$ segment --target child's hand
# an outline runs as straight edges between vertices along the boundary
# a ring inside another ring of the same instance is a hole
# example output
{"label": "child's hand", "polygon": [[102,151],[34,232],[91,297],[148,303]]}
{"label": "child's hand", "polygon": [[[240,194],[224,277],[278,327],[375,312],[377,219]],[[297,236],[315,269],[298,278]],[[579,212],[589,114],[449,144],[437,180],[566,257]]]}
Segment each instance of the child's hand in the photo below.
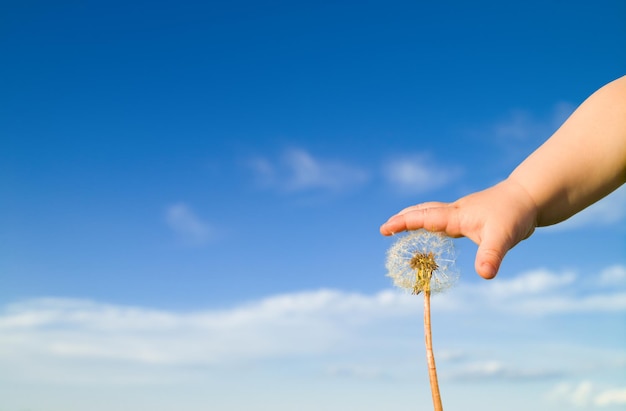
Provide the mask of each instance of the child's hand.
{"label": "child's hand", "polygon": [[486,190],[471,194],[452,203],[429,202],[410,207],[391,217],[380,229],[381,234],[390,235],[406,230],[424,228],[430,231],[440,231],[452,237],[466,236],[479,246],[476,257],[475,268],[478,274],[486,279],[494,278],[506,253],[514,246],[531,235],[536,227],[537,209],[532,199],[522,186],[509,179]]}

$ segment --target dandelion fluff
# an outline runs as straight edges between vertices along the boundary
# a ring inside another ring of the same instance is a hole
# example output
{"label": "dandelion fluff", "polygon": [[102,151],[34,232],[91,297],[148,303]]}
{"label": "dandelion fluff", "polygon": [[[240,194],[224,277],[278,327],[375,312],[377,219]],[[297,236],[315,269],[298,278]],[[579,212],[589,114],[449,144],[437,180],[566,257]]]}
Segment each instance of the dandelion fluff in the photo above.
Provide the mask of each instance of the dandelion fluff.
{"label": "dandelion fluff", "polygon": [[[411,231],[399,238],[390,248],[387,253],[386,267],[388,272],[387,276],[393,279],[394,285],[417,294],[429,287],[430,293],[438,293],[446,290],[455,284],[459,276],[455,266],[455,251],[452,239],[440,233],[435,233],[422,229]],[[422,283],[416,277],[415,260],[416,256],[424,256],[434,260],[434,269],[428,282]]]}

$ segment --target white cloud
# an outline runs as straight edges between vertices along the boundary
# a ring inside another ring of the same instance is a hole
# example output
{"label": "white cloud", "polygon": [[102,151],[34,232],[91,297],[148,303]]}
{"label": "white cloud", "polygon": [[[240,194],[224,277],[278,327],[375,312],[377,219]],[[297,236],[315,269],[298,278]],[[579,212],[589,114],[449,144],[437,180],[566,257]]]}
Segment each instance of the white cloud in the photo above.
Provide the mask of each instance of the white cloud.
{"label": "white cloud", "polygon": [[598,283],[602,286],[611,286],[626,285],[626,267],[619,265],[614,265],[603,270],[600,274]]}
{"label": "white cloud", "polygon": [[544,119],[540,119],[527,110],[517,109],[510,112],[508,117],[494,126],[493,131],[495,135],[498,139],[510,142],[520,141],[535,140],[538,138],[547,139],[569,117],[575,108],[569,103],[561,102],[554,106],[551,113]]}
{"label": "white cloud", "polygon": [[294,355],[305,355],[327,351],[343,339],[348,338],[363,324],[390,316],[414,314],[419,304],[409,296],[387,291],[368,296],[327,290],[273,296],[259,301],[227,309],[179,313],[145,308],[109,305],[86,300],[62,299],[37,299],[10,305],[0,314],[0,363],[8,357],[30,358],[110,360],[149,364],[215,364]]}
{"label": "white cloud", "polygon": [[342,365],[331,365],[326,368],[326,372],[329,376],[336,377],[342,377],[371,380],[372,379],[388,378],[389,376],[381,369],[377,367],[351,364],[346,364]]}
{"label": "white cloud", "polygon": [[576,277],[574,273],[568,272],[560,274],[556,274],[544,269],[529,271],[510,279],[504,278],[487,283],[484,288],[488,295],[497,298],[507,298],[516,295],[530,295],[539,294],[551,291],[573,283]]}
{"label": "white cloud", "polygon": [[179,237],[185,244],[192,245],[200,245],[206,243],[210,238],[212,234],[212,229],[206,222],[202,221],[187,204],[181,202],[169,206],[166,211],[165,219],[167,224]]}
{"label": "white cloud", "polygon": [[[581,281],[575,273],[569,272],[560,273],[542,269],[525,272],[511,278],[498,278],[492,281],[475,284],[460,283],[458,287],[451,292],[440,296],[432,302],[441,310],[451,311],[470,310],[487,310],[498,312],[540,316],[545,315],[559,315],[584,312],[591,313],[618,313],[626,311],[626,292],[612,288],[599,292],[594,291],[598,287],[589,287]],[[622,265],[614,265],[601,272],[607,273],[620,272],[625,269]]]}
{"label": "white cloud", "polygon": [[516,305],[516,309],[531,314],[550,314],[603,312],[607,313],[614,312],[622,312],[626,310],[626,293],[621,293],[603,294],[593,295],[582,297],[555,297],[540,299],[530,299]]}
{"label": "white cloud", "polygon": [[508,366],[498,361],[483,361],[481,362],[474,362],[468,363],[444,375],[444,377],[455,380],[470,381],[491,379],[498,380],[533,380],[549,378],[553,378],[562,374],[558,371],[542,369],[523,368],[519,368]]}
{"label": "white cloud", "polygon": [[461,172],[459,168],[440,165],[435,163],[429,156],[421,154],[412,156],[405,156],[387,161],[383,169],[383,173],[389,182],[400,191],[411,194],[419,193],[442,187],[449,183],[459,176]]}
{"label": "white cloud", "polygon": [[363,170],[338,161],[327,160],[316,158],[308,152],[298,148],[286,150],[278,161],[271,161],[265,158],[257,158],[249,162],[259,181],[264,186],[289,191],[302,191],[314,189],[340,190],[350,188],[364,183],[368,178],[367,173]]}
{"label": "white cloud", "polygon": [[585,407],[591,402],[593,385],[590,381],[583,381],[575,385],[570,383],[561,383],[554,387],[552,391],[548,394],[548,398],[553,401],[562,402],[573,405],[577,407]]}
{"label": "white cloud", "polygon": [[[105,304],[87,300],[48,298],[22,301],[0,308],[0,375],[24,378],[56,378],[67,371],[77,380],[85,379],[84,373],[89,373],[89,379],[100,378],[100,374],[92,371],[102,364],[125,364],[131,367],[229,366],[258,360],[331,356],[366,348],[375,334],[377,343],[396,351],[405,337],[383,331],[402,323],[409,316],[413,322],[421,315],[421,299],[395,290],[384,290],[374,294],[351,293],[334,290],[317,290],[272,296],[232,307],[180,312],[139,307]],[[626,312],[626,293],[571,294],[572,274],[533,271],[511,279],[461,285],[433,299],[433,312],[463,322],[486,310],[506,316],[534,314],[543,315],[583,312]],[[455,379],[506,378],[543,378],[551,375],[549,370],[515,368],[494,362],[465,364],[466,356],[457,349],[443,349],[440,358],[461,366],[450,375]],[[335,375],[374,376],[376,366],[361,368],[342,365],[332,371]],[[504,285],[494,288],[493,284],[499,281]]]}
{"label": "white cloud", "polygon": [[539,126],[526,110],[515,110],[510,113],[509,118],[499,123],[494,126],[494,131],[497,137],[518,140],[524,140],[536,134],[535,131]]}
{"label": "white cloud", "polygon": [[594,399],[594,405],[599,407],[603,407],[613,405],[626,405],[626,388],[618,388],[616,389],[611,389],[603,391],[597,394]]}
{"label": "white cloud", "polygon": [[626,388],[620,388],[602,389],[587,379],[578,383],[563,382],[558,384],[548,393],[547,398],[552,401],[569,404],[580,408],[592,406],[595,408],[601,408],[609,406],[618,405],[617,406],[626,404]]}

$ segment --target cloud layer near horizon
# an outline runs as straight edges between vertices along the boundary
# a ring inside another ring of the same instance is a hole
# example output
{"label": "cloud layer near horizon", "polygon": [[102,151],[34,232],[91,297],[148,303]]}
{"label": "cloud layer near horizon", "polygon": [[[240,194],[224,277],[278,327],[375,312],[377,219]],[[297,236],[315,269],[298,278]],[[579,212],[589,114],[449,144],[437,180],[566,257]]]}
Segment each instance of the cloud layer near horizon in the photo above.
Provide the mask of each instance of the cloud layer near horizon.
{"label": "cloud layer near horizon", "polygon": [[[59,361],[89,360],[174,365],[238,363],[253,360],[321,355],[360,345],[363,335],[390,322],[416,316],[420,309],[420,302],[413,296],[387,289],[371,295],[323,289],[273,296],[227,308],[214,308],[188,312],[179,312],[139,307],[114,305],[87,300],[44,298],[22,301],[7,305],[0,312],[0,363],[13,363],[34,358]],[[461,319],[487,310],[507,316],[537,317],[578,313],[624,314],[626,310],[626,267],[612,266],[597,274],[609,282],[600,282],[594,287],[576,285],[585,281],[572,272],[557,273],[544,270],[526,272],[510,279],[461,285],[433,299],[433,311]],[[504,369],[499,365],[495,371],[502,373]],[[484,374],[493,368],[478,370]]]}

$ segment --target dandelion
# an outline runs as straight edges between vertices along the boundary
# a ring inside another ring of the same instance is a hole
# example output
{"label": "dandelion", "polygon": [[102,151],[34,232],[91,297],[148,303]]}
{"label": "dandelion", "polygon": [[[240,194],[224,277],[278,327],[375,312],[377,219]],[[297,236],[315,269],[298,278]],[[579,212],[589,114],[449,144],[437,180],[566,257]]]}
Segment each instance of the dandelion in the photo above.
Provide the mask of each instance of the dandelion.
{"label": "dandelion", "polygon": [[395,286],[417,294],[427,290],[433,293],[438,293],[446,290],[453,286],[458,278],[458,273],[455,268],[455,260],[454,245],[451,239],[442,234],[430,232],[423,230],[412,231],[397,240],[388,251],[386,267],[388,272],[387,276],[392,277]]}
{"label": "dandelion", "polygon": [[411,292],[416,295],[424,292],[424,319],[425,341],[430,382],[433,401],[435,411],[443,411],[432,344],[432,338],[430,312],[430,297],[432,293],[442,292],[453,286],[458,278],[458,273],[455,268],[455,262],[454,245],[451,239],[440,233],[433,233],[422,229],[410,232],[398,240],[388,251],[386,267],[388,271],[387,275],[393,279],[394,285]]}

